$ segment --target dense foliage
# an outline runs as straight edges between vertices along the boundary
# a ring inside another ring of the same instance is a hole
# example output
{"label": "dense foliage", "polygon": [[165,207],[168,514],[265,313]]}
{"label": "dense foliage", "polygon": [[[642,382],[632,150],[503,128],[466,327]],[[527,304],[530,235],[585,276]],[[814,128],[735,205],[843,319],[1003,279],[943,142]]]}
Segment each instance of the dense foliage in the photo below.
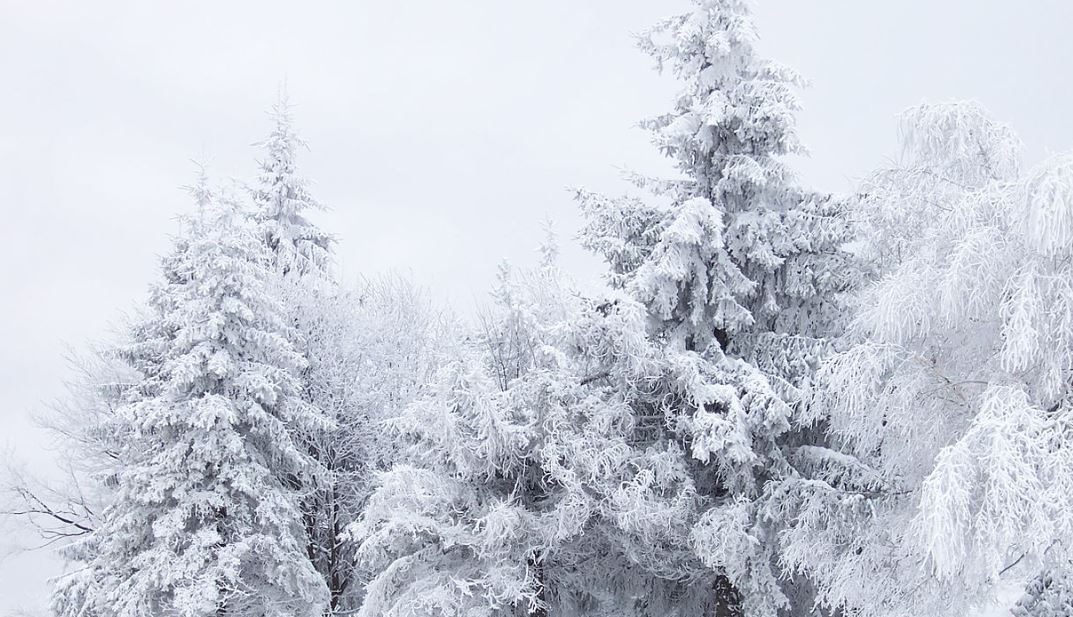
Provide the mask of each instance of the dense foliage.
{"label": "dense foliage", "polygon": [[585,294],[563,270],[550,224],[535,267],[504,265],[473,323],[453,318],[405,278],[387,277],[347,285],[333,272],[335,238],[313,223],[320,205],[297,165],[304,144],[281,97],[252,185],[216,188],[201,173],[192,191],[196,204],[160,265],[161,279],[115,340],[96,347],[80,361],[81,377],[50,422],[67,447],[68,484],[58,488],[15,477],[11,507],[61,548],[69,567],[56,582],[53,609],[59,617],[509,616],[959,616],[988,602],[1001,587],[1024,586],[1016,617],[1069,616],[1073,605],[1073,155],[1056,155],[1026,172],[1017,135],[974,103],[925,104],[904,112],[900,157],[868,178],[852,198],[802,187],[786,159],[802,152],[795,125],[800,77],[761,55],[746,0],[694,0],[690,12],[664,20],[638,38],[640,45],[681,87],[668,112],[642,123],[676,171],[670,179],[630,174],[634,192],[618,198],[578,191],[584,223],[579,240],[607,263],[606,289]]}

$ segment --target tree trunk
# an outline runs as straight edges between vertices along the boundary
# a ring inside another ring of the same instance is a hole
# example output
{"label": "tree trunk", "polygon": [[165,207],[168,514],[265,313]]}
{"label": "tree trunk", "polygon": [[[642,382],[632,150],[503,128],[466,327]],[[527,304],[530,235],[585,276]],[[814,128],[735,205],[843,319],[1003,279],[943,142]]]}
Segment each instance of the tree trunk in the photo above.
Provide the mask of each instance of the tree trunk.
{"label": "tree trunk", "polygon": [[715,617],[742,617],[743,613],[742,608],[742,600],[740,592],[736,589],[725,575],[719,575],[716,580],[714,585],[715,603]]}

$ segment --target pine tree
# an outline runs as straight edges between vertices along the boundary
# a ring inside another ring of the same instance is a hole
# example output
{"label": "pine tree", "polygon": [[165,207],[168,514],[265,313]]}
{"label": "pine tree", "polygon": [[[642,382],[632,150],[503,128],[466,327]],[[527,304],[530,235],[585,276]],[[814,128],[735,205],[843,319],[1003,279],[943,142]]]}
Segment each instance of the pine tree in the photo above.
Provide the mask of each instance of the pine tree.
{"label": "pine tree", "polygon": [[142,617],[149,614],[204,615],[318,615],[328,599],[324,584],[305,557],[299,510],[301,479],[321,473],[317,464],[293,442],[287,427],[294,425],[314,426],[323,420],[298,397],[297,375],[306,363],[288,342],[280,306],[265,292],[268,261],[258,242],[241,226],[234,204],[211,193],[203,179],[194,190],[199,209],[163,264],[164,280],[151,293],[151,319],[138,331],[136,344],[157,354],[160,362],[146,363],[137,391],[110,421],[126,438],[117,456],[116,495],[101,518],[101,528],[69,549],[68,556],[84,565],[59,581],[53,605],[57,615]]}
{"label": "pine tree", "polygon": [[708,594],[718,614],[771,615],[790,606],[777,563],[777,527],[765,514],[767,496],[780,478],[795,474],[783,448],[812,422],[803,407],[803,391],[841,323],[842,296],[855,285],[858,268],[844,246],[852,237],[844,200],[800,189],[782,157],[802,152],[795,126],[797,76],[790,70],[759,56],[747,3],[743,0],[697,0],[693,11],[663,21],[641,38],[641,47],[684,83],[673,111],[644,123],[657,146],[673,160],[682,178],[663,181],[635,176],[635,182],[655,197],[613,199],[582,192],[579,200],[588,220],[582,241],[605,258],[611,270],[609,281],[642,305],[647,313],[646,336],[655,349],[647,354],[653,363],[647,377],[634,373],[621,386],[636,420],[654,444],[674,443],[697,494],[690,511],[680,515],[692,528],[689,539],[698,560],[716,574]]}

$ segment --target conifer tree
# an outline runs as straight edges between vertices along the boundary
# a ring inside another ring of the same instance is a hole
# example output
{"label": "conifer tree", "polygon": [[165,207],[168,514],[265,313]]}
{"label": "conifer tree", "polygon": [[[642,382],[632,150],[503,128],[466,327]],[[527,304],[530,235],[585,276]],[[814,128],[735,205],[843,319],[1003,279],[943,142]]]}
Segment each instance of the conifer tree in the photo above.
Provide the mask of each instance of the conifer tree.
{"label": "conifer tree", "polygon": [[307,146],[294,128],[289,99],[283,88],[271,111],[272,131],[260,145],[264,152],[252,190],[252,223],[270,258],[272,295],[290,309],[290,342],[309,362],[300,375],[299,392],[306,403],[323,410],[332,422],[330,427],[319,427],[311,432],[292,426],[293,437],[329,472],[313,479],[303,490],[302,521],[306,534],[306,553],[328,585],[331,594],[328,613],[343,610],[344,597],[352,596],[353,567],[338,534],[355,517],[354,495],[342,488],[363,464],[343,444],[351,440],[345,429],[356,421],[350,416],[362,413],[354,408],[352,399],[339,397],[338,392],[350,392],[338,375],[343,366],[355,371],[360,352],[352,346],[357,321],[343,322],[353,313],[347,303],[352,300],[333,280],[330,269],[334,239],[308,218],[311,212],[325,207],[310,194],[309,181],[299,173],[297,162],[298,152]]}
{"label": "conifer tree", "polygon": [[652,133],[654,143],[675,162],[683,180],[656,180],[635,176],[636,182],[664,200],[663,204],[628,198],[611,200],[583,193],[581,202],[591,221],[585,237],[590,246],[606,256],[612,268],[612,281],[631,290],[650,309],[654,328],[670,345],[699,351],[716,342],[736,355],[748,356],[757,347],[775,343],[758,337],[782,339],[809,334],[823,335],[839,322],[832,314],[853,273],[842,245],[851,238],[842,200],[800,189],[782,157],[804,151],[797,138],[794,114],[800,106],[793,89],[801,81],[792,70],[758,56],[748,3],[743,0],[697,0],[694,11],[665,20],[642,37],[640,47],[655,58],[660,69],[669,67],[684,86],[673,111],[642,123]]}
{"label": "conifer tree", "polygon": [[653,367],[644,390],[635,385],[644,377],[633,374],[627,400],[639,425],[647,425],[652,443],[676,444],[681,469],[687,469],[696,499],[679,516],[689,528],[694,557],[717,575],[711,583],[710,602],[717,614],[772,615],[781,610],[804,611],[808,608],[793,606],[778,564],[777,523],[764,514],[768,494],[781,478],[796,474],[784,451],[812,421],[803,408],[803,390],[841,325],[840,310],[845,292],[855,285],[858,268],[843,246],[852,238],[844,200],[800,188],[783,157],[802,152],[795,126],[797,76],[791,70],[759,56],[747,1],[741,0],[695,0],[693,11],[665,20],[641,37],[641,47],[684,84],[671,112],[645,122],[657,147],[673,160],[682,178],[662,180],[634,176],[635,183],[654,194],[651,198],[626,197],[615,199],[582,192],[579,200],[588,220],[582,241],[605,258],[611,270],[609,280],[645,308]]}
{"label": "conifer tree", "polygon": [[322,473],[317,464],[293,442],[287,427],[294,425],[315,426],[323,419],[298,396],[297,374],[306,363],[288,342],[280,305],[265,290],[268,260],[259,242],[243,227],[233,202],[210,192],[203,178],[194,191],[199,206],[172,253],[163,260],[164,280],[151,292],[151,317],[136,334],[135,344],[159,359],[139,366],[144,372],[129,399],[109,421],[125,438],[118,453],[114,495],[94,533],[69,548],[68,556],[82,566],[59,580],[53,604],[56,614],[131,617],[169,613],[186,617],[218,615],[313,616],[328,602],[324,583],[305,557],[299,509],[301,479]]}
{"label": "conifer tree", "polygon": [[252,189],[254,216],[261,238],[272,253],[281,272],[302,274],[324,272],[330,266],[332,238],[307,218],[310,211],[321,210],[325,207],[310,194],[308,183],[297,171],[297,155],[307,145],[294,129],[289,100],[286,92],[282,90],[271,112],[273,127],[269,137],[259,144],[264,152],[256,182]]}

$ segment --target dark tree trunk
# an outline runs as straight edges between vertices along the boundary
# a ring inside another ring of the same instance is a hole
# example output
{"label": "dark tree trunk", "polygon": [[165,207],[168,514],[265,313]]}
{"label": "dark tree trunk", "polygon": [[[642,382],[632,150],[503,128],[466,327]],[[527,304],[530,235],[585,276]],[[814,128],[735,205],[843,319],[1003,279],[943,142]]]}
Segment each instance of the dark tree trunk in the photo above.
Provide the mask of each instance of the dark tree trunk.
{"label": "dark tree trunk", "polygon": [[719,575],[716,580],[714,585],[715,603],[715,617],[742,617],[743,615],[741,595],[725,575]]}

